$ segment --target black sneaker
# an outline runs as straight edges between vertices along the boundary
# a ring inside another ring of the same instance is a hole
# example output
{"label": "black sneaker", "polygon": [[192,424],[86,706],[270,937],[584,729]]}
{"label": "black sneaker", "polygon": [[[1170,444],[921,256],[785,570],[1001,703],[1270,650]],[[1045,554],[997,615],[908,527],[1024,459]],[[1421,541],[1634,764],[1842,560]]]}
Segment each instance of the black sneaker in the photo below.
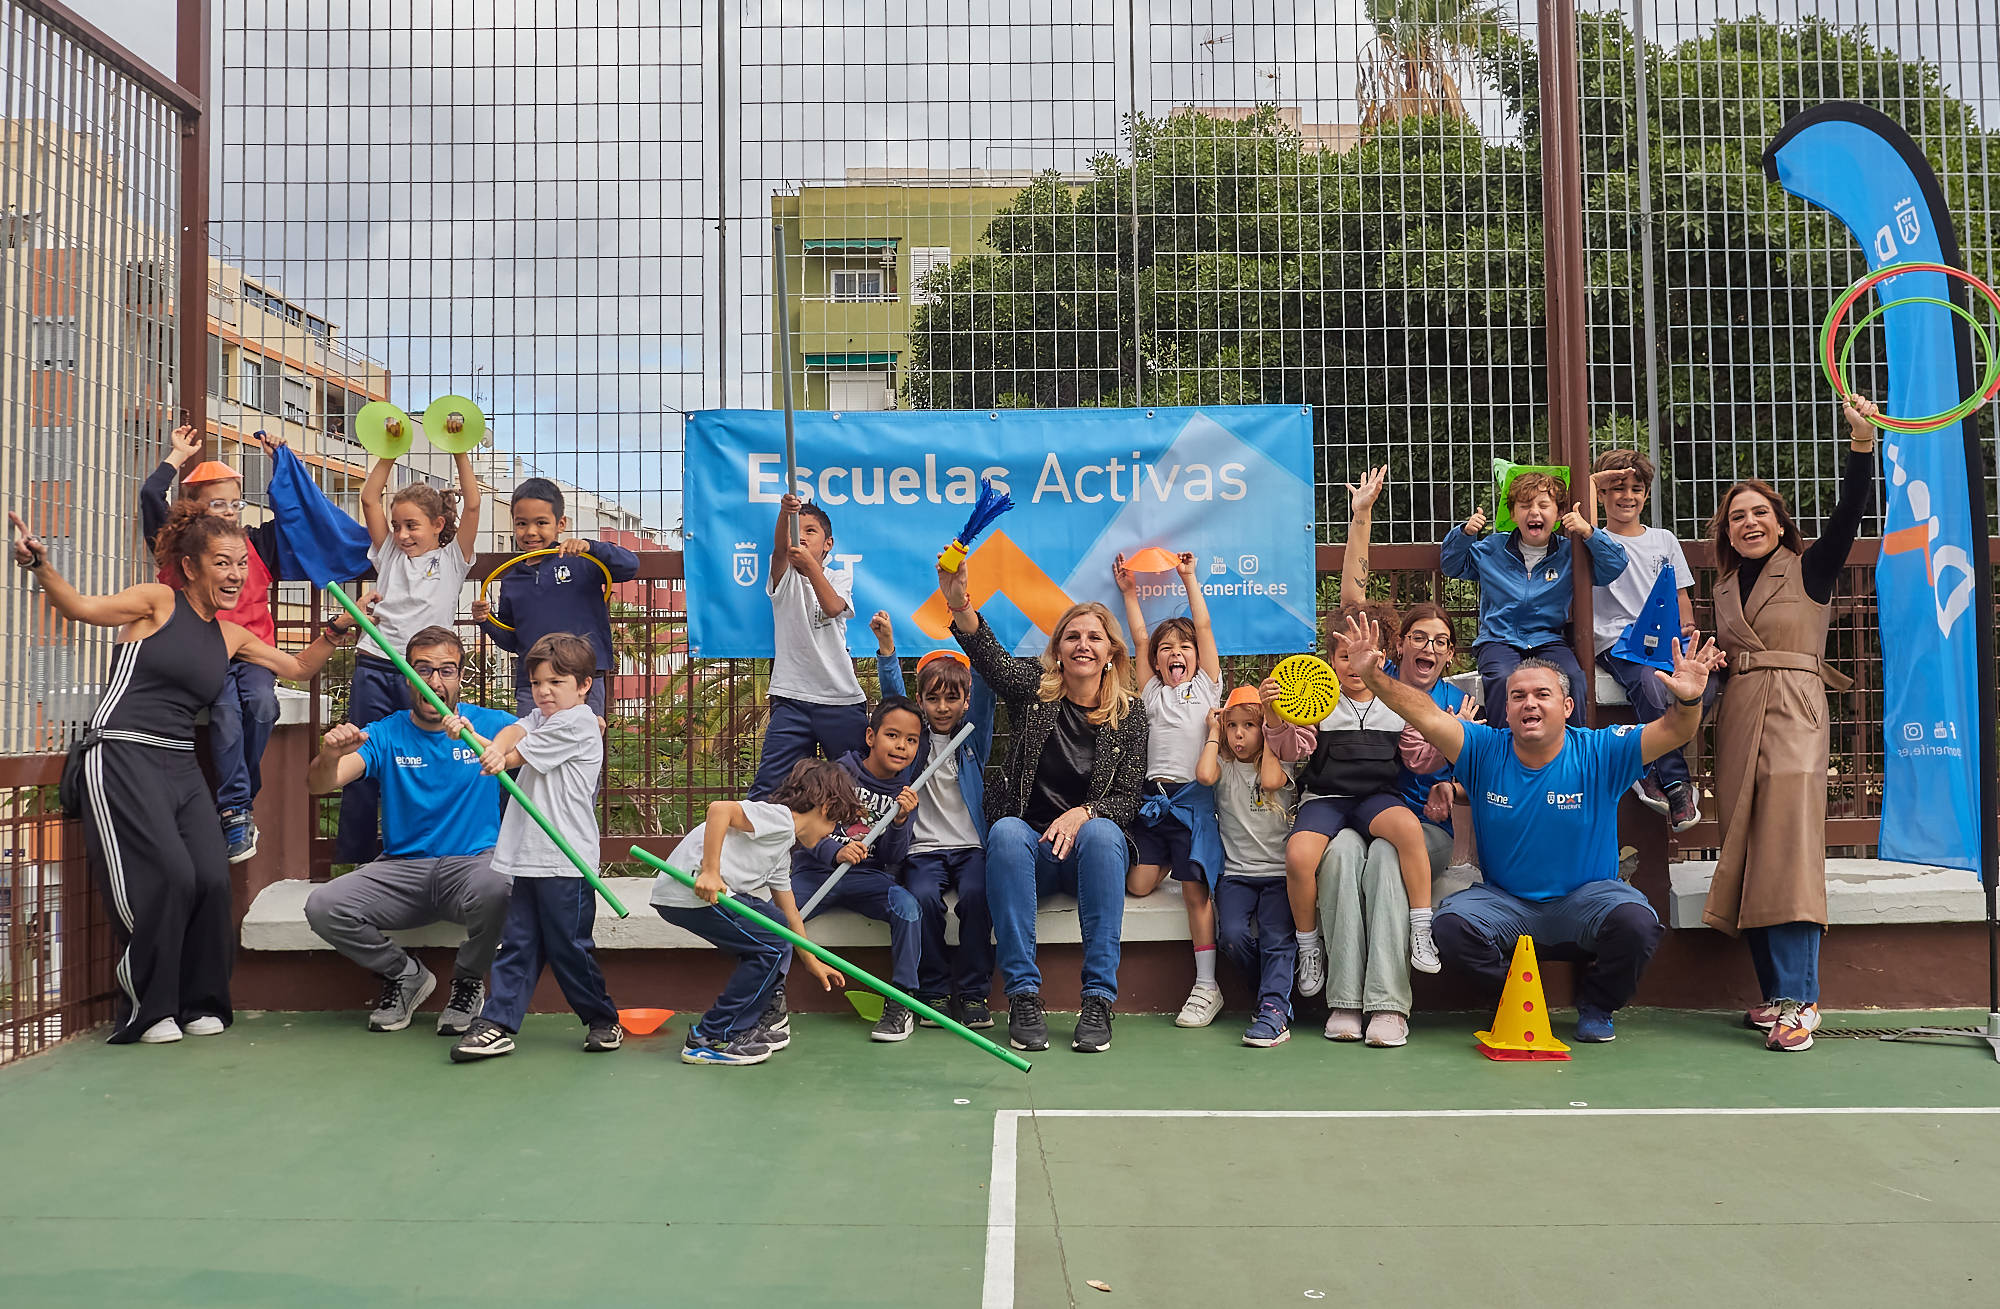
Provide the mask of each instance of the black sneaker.
{"label": "black sneaker", "polygon": [[984,998],[965,996],[959,996],[952,999],[950,1013],[964,1026],[975,1029],[990,1029],[995,1025],[991,1012]]}
{"label": "black sneaker", "polygon": [[702,1037],[690,1029],[680,1056],[681,1062],[693,1065],[737,1066],[761,1063],[770,1057],[772,1048],[755,1040],[754,1032],[724,1041],[712,1041]]}
{"label": "black sneaker", "polygon": [[1695,787],[1688,783],[1676,783],[1666,791],[1669,807],[1668,817],[1673,831],[1678,832],[1684,831],[1698,823],[1701,817],[1698,805],[1698,798]]}
{"label": "black sneaker", "polygon": [[[789,1013],[786,993],[781,983],[757,1021],[758,1034],[783,1034],[787,1042],[789,1038]],[[781,1048],[784,1042],[780,1042],[772,1048]]]}
{"label": "black sneaker", "polygon": [[912,1011],[897,1001],[885,1000],[883,1012],[880,1020],[871,1029],[870,1040],[880,1042],[899,1042],[908,1038],[916,1028],[915,1017]]}
{"label": "black sneaker", "polygon": [[773,1028],[763,1026],[761,1022],[743,1039],[750,1043],[763,1045],[772,1053],[788,1048],[791,1037],[788,1018],[783,1027]]}
{"label": "black sneaker", "polygon": [[513,1035],[497,1024],[482,1017],[473,1020],[466,1034],[453,1048],[450,1055],[452,1062],[463,1063],[509,1054],[515,1049]]}
{"label": "black sneaker", "polygon": [[603,1052],[614,1051],[622,1047],[622,1028],[614,1022],[609,1024],[593,1024],[589,1026],[583,1048],[587,1052]]}
{"label": "black sneaker", "polygon": [[1111,1045],[1113,1015],[1110,1001],[1102,997],[1085,995],[1082,1000],[1081,1010],[1072,1041],[1072,1049],[1077,1052],[1095,1053],[1107,1050]]}
{"label": "black sneaker", "polygon": [[[943,996],[919,995],[915,997],[932,1008],[956,1019],[955,1000],[949,1000]],[[919,1026],[930,1028],[941,1028],[942,1024],[927,1015],[918,1014],[916,1020]]]}
{"label": "black sneaker", "polygon": [[1037,992],[1025,992],[1009,996],[1009,1043],[1017,1050],[1032,1052],[1043,1051],[1049,1049],[1049,1037],[1041,998]]}
{"label": "black sneaker", "polygon": [[454,974],[449,998],[437,1021],[436,1032],[440,1036],[459,1037],[465,1035],[483,1005],[485,994],[483,978]]}

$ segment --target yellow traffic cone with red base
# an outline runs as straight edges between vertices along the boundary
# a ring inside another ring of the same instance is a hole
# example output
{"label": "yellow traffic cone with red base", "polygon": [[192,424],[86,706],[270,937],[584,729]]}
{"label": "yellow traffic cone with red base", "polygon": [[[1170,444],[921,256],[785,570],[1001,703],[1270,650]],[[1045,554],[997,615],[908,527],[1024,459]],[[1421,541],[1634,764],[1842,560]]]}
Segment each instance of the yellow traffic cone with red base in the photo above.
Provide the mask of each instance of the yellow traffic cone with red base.
{"label": "yellow traffic cone with red base", "polygon": [[1553,1037],[1549,1030],[1549,1016],[1535,948],[1531,936],[1520,935],[1491,1031],[1475,1032],[1478,1050],[1488,1058],[1498,1061],[1569,1061],[1569,1047]]}

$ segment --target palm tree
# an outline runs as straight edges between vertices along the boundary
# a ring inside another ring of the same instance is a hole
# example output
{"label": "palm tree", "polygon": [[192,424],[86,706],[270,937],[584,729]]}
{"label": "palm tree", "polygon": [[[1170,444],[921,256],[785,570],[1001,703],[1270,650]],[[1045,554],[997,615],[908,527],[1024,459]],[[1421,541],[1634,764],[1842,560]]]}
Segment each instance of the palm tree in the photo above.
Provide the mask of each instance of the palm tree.
{"label": "palm tree", "polygon": [[1432,115],[1468,118],[1454,72],[1505,30],[1501,7],[1486,0],[1368,0],[1368,9],[1377,33],[1361,51],[1356,95],[1364,129],[1375,129],[1401,118]]}

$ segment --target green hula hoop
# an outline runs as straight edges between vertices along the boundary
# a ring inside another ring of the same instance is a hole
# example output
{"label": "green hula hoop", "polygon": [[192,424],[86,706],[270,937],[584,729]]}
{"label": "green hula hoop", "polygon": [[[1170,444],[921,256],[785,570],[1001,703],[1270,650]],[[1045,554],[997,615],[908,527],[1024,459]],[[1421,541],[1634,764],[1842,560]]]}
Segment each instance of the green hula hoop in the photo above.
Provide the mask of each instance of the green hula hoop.
{"label": "green hula hoop", "polygon": [[[1851,353],[1861,330],[1893,308],[1908,304],[1930,304],[1943,306],[1967,322],[1978,339],[1982,355],[1986,361],[1986,374],[1972,394],[1953,408],[1936,414],[1898,419],[1899,429],[1914,434],[1923,434],[1950,426],[1971,415],[1983,402],[1984,397],[2000,380],[2000,358],[1984,326],[1968,309],[1943,298],[1927,296],[1910,296],[1883,303],[1852,324],[1838,356],[1833,378],[1837,390],[1846,395],[1855,395],[1849,368]],[[1822,333],[1832,326],[1831,317]]]}

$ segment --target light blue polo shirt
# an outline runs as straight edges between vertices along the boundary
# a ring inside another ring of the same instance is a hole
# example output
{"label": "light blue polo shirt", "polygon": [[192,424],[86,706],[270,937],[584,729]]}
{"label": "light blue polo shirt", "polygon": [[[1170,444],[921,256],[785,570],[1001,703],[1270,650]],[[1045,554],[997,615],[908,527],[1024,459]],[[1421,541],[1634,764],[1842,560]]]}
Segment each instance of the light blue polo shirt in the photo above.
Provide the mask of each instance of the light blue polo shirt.
{"label": "light blue polo shirt", "polygon": [[1621,797],[1643,773],[1640,728],[1629,724],[1594,730],[1568,727],[1557,757],[1540,769],[1528,768],[1517,758],[1509,730],[1467,722],[1455,779],[1467,788],[1484,879],[1502,890],[1529,901],[1555,900],[1592,881],[1618,877],[1617,809]]}
{"label": "light blue polo shirt", "polygon": [[[500,784],[481,771],[478,752],[440,731],[424,731],[415,724],[408,709],[366,726],[367,739],[359,751],[369,776],[380,785],[384,858],[426,859],[479,854],[495,847],[501,818]],[[513,714],[462,703],[455,710],[486,740],[517,720]]]}

